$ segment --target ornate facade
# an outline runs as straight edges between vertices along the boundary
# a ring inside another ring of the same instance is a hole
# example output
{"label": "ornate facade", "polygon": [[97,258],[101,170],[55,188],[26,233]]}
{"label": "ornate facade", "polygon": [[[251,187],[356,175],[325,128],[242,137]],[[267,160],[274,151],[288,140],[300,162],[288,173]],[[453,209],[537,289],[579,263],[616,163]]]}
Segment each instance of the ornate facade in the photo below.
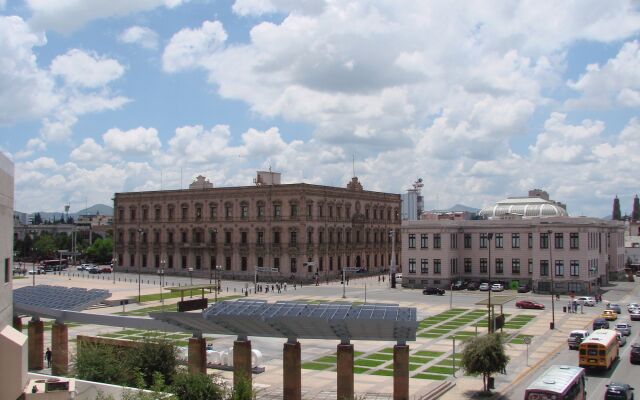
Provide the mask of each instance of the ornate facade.
{"label": "ornate facade", "polygon": [[259,273],[259,279],[284,279],[311,280],[317,275],[320,279],[336,278],[346,266],[377,272],[389,268],[391,257],[391,229],[396,233],[396,258],[399,259],[400,195],[365,191],[355,176],[345,189],[301,183],[291,184],[278,184],[279,179],[265,183],[264,175],[258,174],[257,186],[216,188],[208,185],[194,185],[191,189],[144,192],[116,193],[114,201],[115,269],[122,271],[139,271],[153,273],[161,268],[168,274],[182,274],[190,272],[197,276],[211,276],[218,268],[221,278],[253,279],[257,267],[277,269],[268,277]]}

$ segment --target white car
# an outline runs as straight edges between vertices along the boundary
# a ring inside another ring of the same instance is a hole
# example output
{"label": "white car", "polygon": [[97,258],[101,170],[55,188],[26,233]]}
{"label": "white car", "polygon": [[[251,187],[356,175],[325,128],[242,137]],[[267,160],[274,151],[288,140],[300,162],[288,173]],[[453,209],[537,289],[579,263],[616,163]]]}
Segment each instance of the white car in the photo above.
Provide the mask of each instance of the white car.
{"label": "white car", "polygon": [[615,324],[615,330],[622,334],[624,336],[630,336],[631,332],[631,325],[627,322],[619,322]]}
{"label": "white car", "polygon": [[485,282],[480,284],[479,289],[481,291],[488,291],[490,289],[490,285],[489,284]]}
{"label": "white car", "polygon": [[491,285],[491,291],[496,292],[500,292],[504,290],[504,288],[502,284],[496,284],[498,283]]}
{"label": "white car", "polygon": [[595,297],[587,296],[580,296],[582,297],[578,297],[575,299],[578,303],[579,304],[583,304],[584,306],[588,306],[592,307],[596,305],[596,302]]}
{"label": "white car", "polygon": [[640,304],[638,303],[631,303],[627,305],[628,312],[630,312],[630,314],[633,309],[640,309]]}
{"label": "white car", "polygon": [[87,271],[91,268],[95,267],[95,265],[93,264],[88,263],[84,264],[81,264],[81,265],[77,267],[77,271]]}
{"label": "white car", "polygon": [[620,347],[624,346],[626,343],[626,337],[619,332],[617,332],[617,338]]}

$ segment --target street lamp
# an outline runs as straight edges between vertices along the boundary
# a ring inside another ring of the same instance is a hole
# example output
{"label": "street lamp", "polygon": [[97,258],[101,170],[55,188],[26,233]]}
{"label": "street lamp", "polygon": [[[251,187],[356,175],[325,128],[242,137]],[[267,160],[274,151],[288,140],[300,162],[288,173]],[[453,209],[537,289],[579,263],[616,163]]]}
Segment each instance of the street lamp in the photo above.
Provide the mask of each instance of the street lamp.
{"label": "street lamp", "polygon": [[137,268],[138,272],[138,303],[142,302],[141,301],[141,270],[142,258],[142,254],[140,251],[140,244],[142,240],[142,238],[144,234],[144,230],[140,228],[138,230],[139,236],[138,245],[138,249],[140,261]]}
{"label": "street lamp", "polygon": [[118,260],[114,257],[111,262],[113,278],[113,284],[117,283],[116,282],[115,269],[117,261]]}
{"label": "street lamp", "polygon": [[217,303],[217,299],[218,291],[220,287],[219,276],[219,271],[221,270],[221,266],[220,265],[216,265],[215,267],[216,275],[216,283],[214,291],[215,291],[214,299],[216,299],[213,301]]}
{"label": "street lamp", "polygon": [[491,241],[493,237],[493,233],[487,233],[488,243],[489,254],[488,265],[488,279],[489,283],[488,298],[488,332],[491,333],[493,332],[492,314],[491,309]]}
{"label": "street lamp", "polygon": [[164,309],[163,289],[163,284],[164,268],[166,263],[166,259],[161,259],[160,262],[161,267],[158,273],[160,277],[160,294],[161,304]]}
{"label": "street lamp", "polygon": [[[193,282],[192,277],[193,267],[189,267],[188,270],[190,278],[190,286],[193,286]],[[193,289],[190,289],[190,297],[192,297],[193,291]]]}
{"label": "street lamp", "polygon": [[549,249],[549,268],[551,276],[551,293],[552,315],[552,320],[550,324],[550,329],[553,330],[555,329],[555,294],[554,281],[555,267],[553,266],[552,253],[552,246],[551,239],[552,231],[548,229],[547,234],[547,242]]}
{"label": "street lamp", "polygon": [[396,274],[395,255],[395,229],[391,229],[390,231],[390,235],[392,240],[391,267],[390,287],[395,289],[396,287],[396,279],[395,272]]}

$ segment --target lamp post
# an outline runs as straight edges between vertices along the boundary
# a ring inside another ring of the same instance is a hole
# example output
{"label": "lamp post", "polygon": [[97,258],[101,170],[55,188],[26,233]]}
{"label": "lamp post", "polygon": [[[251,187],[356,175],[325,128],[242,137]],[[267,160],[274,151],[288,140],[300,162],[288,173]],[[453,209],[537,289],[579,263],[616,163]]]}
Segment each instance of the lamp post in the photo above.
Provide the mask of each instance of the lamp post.
{"label": "lamp post", "polygon": [[116,282],[115,269],[117,261],[117,258],[114,257],[111,262],[112,262],[112,268],[113,280],[113,284],[117,283]]}
{"label": "lamp post", "polygon": [[140,261],[137,268],[138,272],[138,303],[142,302],[141,301],[141,273],[142,255],[140,252],[140,243],[144,234],[144,230],[140,228],[138,230],[139,235],[138,246],[139,257]]}
{"label": "lamp post", "polygon": [[[189,267],[188,270],[190,278],[190,286],[193,286],[193,282],[192,277],[193,267]],[[193,293],[193,289],[190,289],[190,297],[192,297]]]}
{"label": "lamp post", "polygon": [[489,282],[488,299],[488,332],[491,333],[493,332],[493,328],[491,306],[491,242],[493,237],[493,233],[489,233],[487,234],[489,254],[488,263],[488,278]]}
{"label": "lamp post", "polygon": [[392,241],[391,258],[392,258],[391,263],[391,275],[390,284],[391,288],[396,288],[396,279],[395,275],[396,271],[395,258],[395,229],[391,229],[390,232],[391,237]]}
{"label": "lamp post", "polygon": [[162,308],[164,308],[163,289],[163,284],[164,268],[166,263],[166,259],[161,259],[160,263],[161,267],[159,271],[158,272],[160,279],[160,296]]}
{"label": "lamp post", "polygon": [[552,315],[552,320],[550,324],[550,329],[553,330],[555,329],[555,294],[554,281],[555,267],[553,266],[552,253],[552,246],[551,239],[552,231],[548,229],[547,234],[547,238],[549,250],[549,267],[551,278],[551,293]]}
{"label": "lamp post", "polygon": [[220,286],[219,279],[219,272],[221,268],[220,264],[215,266],[216,276],[216,283],[214,291],[215,291],[214,300],[215,298],[214,302],[217,303],[217,300],[218,290]]}

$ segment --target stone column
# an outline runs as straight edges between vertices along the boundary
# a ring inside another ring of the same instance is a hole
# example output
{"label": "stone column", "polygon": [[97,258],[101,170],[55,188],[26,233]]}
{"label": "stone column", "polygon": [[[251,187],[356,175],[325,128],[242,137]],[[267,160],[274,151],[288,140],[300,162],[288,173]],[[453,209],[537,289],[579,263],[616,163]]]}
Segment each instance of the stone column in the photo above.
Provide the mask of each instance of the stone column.
{"label": "stone column", "polygon": [[284,344],[283,353],[283,399],[288,400],[301,400],[301,350],[300,343],[295,339],[291,339],[286,343]]}
{"label": "stone column", "polygon": [[13,328],[22,333],[23,328],[22,319],[21,317],[17,316],[13,316]]}
{"label": "stone column", "polygon": [[31,370],[42,370],[44,362],[44,323],[36,317],[29,321],[28,328],[28,368]]}
{"label": "stone column", "polygon": [[206,374],[206,340],[199,335],[194,334],[194,337],[189,338],[188,349],[188,369],[190,373],[201,373]]}
{"label": "stone column", "polygon": [[409,346],[403,343],[394,346],[393,361],[393,368],[394,372],[393,379],[393,400],[409,400]]}
{"label": "stone column", "polygon": [[67,324],[55,322],[52,327],[52,375],[68,375],[68,364],[69,360],[68,351],[68,328]]}
{"label": "stone column", "polygon": [[240,382],[244,378],[251,384],[252,379],[251,346],[251,341],[244,337],[239,336],[236,341],[234,341],[233,357],[234,379],[234,386]]}
{"label": "stone column", "polygon": [[353,399],[354,395],[354,373],[353,369],[354,365],[354,346],[347,340],[342,342],[337,347],[337,400],[349,399]]}

